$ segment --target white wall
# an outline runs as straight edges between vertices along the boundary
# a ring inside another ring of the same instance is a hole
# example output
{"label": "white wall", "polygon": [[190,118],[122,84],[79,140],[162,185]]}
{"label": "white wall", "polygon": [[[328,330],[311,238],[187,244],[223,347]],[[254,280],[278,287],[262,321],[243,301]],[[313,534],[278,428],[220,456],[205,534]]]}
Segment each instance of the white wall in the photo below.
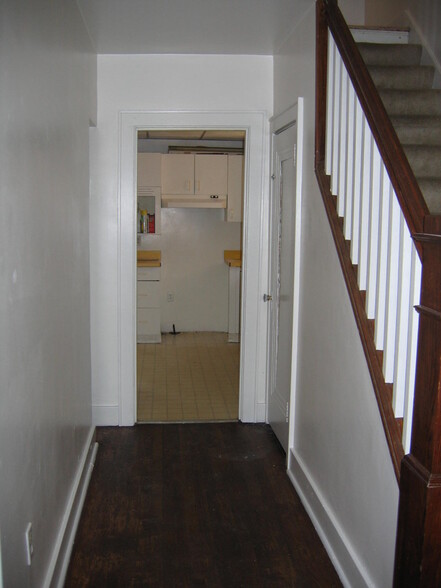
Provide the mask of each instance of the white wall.
{"label": "white wall", "polygon": [[[174,323],[177,331],[228,331],[228,266],[224,263],[223,254],[225,249],[241,249],[241,223],[228,223],[224,221],[224,209],[198,209],[164,208],[161,212],[161,235],[156,238],[143,237],[142,249],[160,249],[162,257],[161,278],[161,332],[170,332]],[[169,293],[173,295],[173,303],[166,300]]]}
{"label": "white wall", "polygon": [[313,6],[307,16],[297,27],[274,60],[274,91],[275,113],[283,112],[297,96],[305,97],[305,132],[301,286],[297,393],[295,401],[295,423],[292,473],[300,491],[345,581],[345,586],[391,586],[394,554],[398,489],[360,339],[314,172],[315,42],[315,10]]}
{"label": "white wall", "polygon": [[113,415],[113,408],[119,405],[118,388],[118,330],[117,315],[118,293],[117,285],[118,201],[118,116],[121,111],[230,111],[239,110],[272,112],[272,57],[263,56],[141,55],[100,55],[98,59],[98,132],[94,150],[92,173],[91,241],[92,384],[95,415],[100,414],[96,422],[114,422],[105,419],[106,406]]}
{"label": "white wall", "polygon": [[[0,449],[0,526],[4,585],[8,587],[43,586],[77,470],[91,434],[91,392],[89,320],[89,188],[88,158],[89,121],[96,114],[96,61],[75,2],[60,0],[55,4],[49,0],[15,0],[0,3],[0,114],[1,120],[0,147]],[[33,522],[34,554],[32,566],[26,567],[24,535],[28,521]]]}

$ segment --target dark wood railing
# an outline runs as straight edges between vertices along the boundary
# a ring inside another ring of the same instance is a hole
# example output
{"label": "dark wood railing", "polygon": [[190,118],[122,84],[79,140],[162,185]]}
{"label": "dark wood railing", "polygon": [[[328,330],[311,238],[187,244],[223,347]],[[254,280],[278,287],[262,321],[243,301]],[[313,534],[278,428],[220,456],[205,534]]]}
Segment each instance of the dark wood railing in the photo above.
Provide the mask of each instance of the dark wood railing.
{"label": "dark wood railing", "polygon": [[[370,372],[393,464],[400,486],[400,495],[394,584],[396,588],[404,586],[441,586],[441,217],[431,216],[391,122],[359,51],[335,0],[317,0],[316,90],[316,125],[315,170],[342,267]],[[400,427],[393,413],[390,387],[385,383],[381,365],[381,355],[375,347],[371,322],[367,320],[363,293],[358,289],[357,268],[353,266],[336,207],[336,201],[330,190],[330,180],[325,171],[327,66],[328,36],[330,31],[342,58],[379,150],[422,263],[422,284],[420,304],[417,308],[420,315],[411,449],[409,455],[404,456]]]}

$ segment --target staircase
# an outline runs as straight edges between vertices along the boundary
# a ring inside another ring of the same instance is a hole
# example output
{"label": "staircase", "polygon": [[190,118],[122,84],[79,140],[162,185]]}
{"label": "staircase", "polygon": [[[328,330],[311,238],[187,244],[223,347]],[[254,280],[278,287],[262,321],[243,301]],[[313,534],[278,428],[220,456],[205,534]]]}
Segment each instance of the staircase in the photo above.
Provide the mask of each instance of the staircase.
{"label": "staircase", "polygon": [[421,45],[373,43],[358,43],[358,47],[387,111],[413,171],[430,212],[434,215],[441,214],[441,90],[432,89],[434,70],[433,66],[421,65],[422,49]]}
{"label": "staircase", "polygon": [[441,91],[432,89],[434,70],[421,64],[421,47],[409,44],[366,42],[367,35],[357,44],[334,0],[317,0],[315,171],[362,343],[400,492],[394,580],[394,588],[441,586],[441,353]]}

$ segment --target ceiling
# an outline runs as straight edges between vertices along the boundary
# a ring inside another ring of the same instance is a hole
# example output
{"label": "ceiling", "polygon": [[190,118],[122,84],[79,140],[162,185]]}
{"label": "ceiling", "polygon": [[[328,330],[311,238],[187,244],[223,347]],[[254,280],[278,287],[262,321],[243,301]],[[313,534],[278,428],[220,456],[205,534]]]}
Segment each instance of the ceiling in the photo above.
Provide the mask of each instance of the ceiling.
{"label": "ceiling", "polygon": [[315,0],[76,0],[96,50],[98,54],[220,54],[274,55],[297,22],[309,7],[313,7]]}

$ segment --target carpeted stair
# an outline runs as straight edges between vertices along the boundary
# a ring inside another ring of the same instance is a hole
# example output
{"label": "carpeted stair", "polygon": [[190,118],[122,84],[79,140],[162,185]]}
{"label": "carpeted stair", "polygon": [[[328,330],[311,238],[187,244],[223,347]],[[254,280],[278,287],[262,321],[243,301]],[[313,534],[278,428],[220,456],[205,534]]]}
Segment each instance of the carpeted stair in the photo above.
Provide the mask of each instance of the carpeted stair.
{"label": "carpeted stair", "polygon": [[382,99],[416,177],[431,214],[441,214],[441,90],[432,90],[434,67],[421,65],[422,48],[418,45],[404,44],[358,43],[359,49]]}

